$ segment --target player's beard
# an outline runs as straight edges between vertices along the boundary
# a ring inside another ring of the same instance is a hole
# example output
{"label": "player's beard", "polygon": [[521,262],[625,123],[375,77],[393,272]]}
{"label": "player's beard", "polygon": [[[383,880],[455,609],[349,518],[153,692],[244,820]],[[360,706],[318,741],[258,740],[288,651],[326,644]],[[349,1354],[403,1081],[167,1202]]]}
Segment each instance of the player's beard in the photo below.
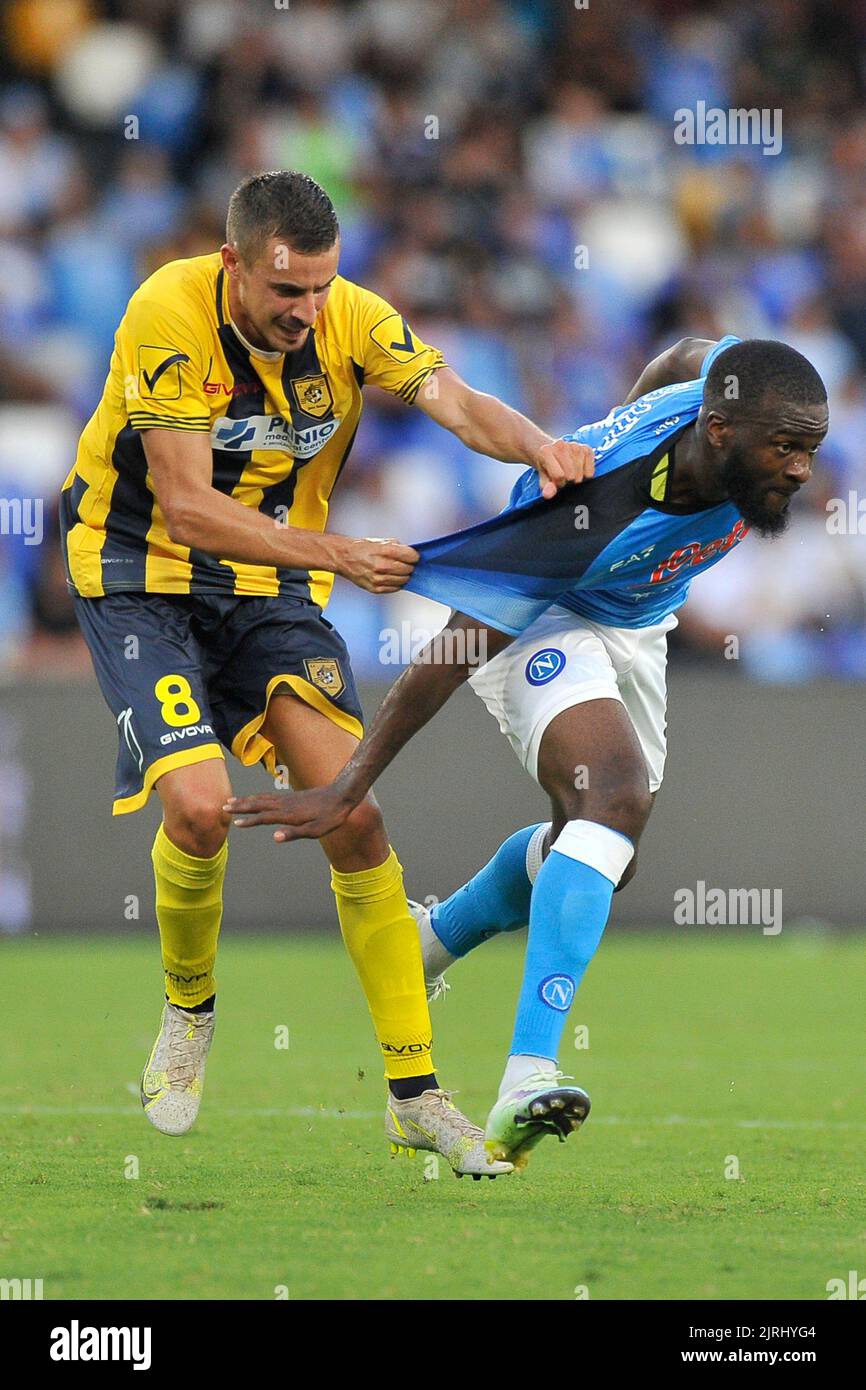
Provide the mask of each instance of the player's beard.
{"label": "player's beard", "polygon": [[722,469],[722,480],[728,492],[730,499],[740,512],[745,521],[763,537],[777,537],[787,529],[790,518],[788,509],[776,511],[768,506],[765,485],[756,479],[750,469],[746,452],[738,446],[733,446]]}

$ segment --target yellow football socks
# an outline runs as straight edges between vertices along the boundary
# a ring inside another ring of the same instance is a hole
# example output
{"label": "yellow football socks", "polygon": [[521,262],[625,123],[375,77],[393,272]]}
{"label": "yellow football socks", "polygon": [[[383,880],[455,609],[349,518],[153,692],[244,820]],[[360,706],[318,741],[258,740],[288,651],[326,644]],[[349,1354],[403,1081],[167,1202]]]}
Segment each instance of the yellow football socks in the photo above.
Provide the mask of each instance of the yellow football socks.
{"label": "yellow football socks", "polygon": [[392,848],[387,860],[375,868],[347,874],[333,869],[331,878],[343,938],[361,981],[385,1061],[385,1074],[388,1079],[422,1076],[433,1072],[431,1027],[426,995],[420,943],[417,928],[409,910],[403,884],[402,868]]}
{"label": "yellow football socks", "polygon": [[156,889],[156,911],[161,940],[166,993],[170,1002],[180,1007],[190,1008],[207,1000],[216,990],[213,970],[223,907],[222,890],[228,853],[227,841],[212,858],[199,858],[187,854],[172,843],[161,822],[155,838],[152,852]]}

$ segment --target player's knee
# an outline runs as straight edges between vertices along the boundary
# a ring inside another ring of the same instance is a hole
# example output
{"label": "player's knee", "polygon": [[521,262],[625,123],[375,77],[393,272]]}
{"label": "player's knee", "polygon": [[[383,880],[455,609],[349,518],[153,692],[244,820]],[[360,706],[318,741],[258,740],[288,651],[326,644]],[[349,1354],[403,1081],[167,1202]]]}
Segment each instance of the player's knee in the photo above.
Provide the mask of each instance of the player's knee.
{"label": "player's knee", "polygon": [[387,836],[382,815],[379,807],[373,796],[367,796],[351,813],[334,837],[339,837],[340,848],[354,857],[359,856],[364,859],[370,858],[373,863],[378,862],[383,852],[387,854]]}
{"label": "player's knee", "polygon": [[373,798],[367,796],[352,812],[345,823],[345,827],[356,840],[364,840],[384,833],[384,823],[379,807]]}
{"label": "player's knee", "polygon": [[644,780],[622,781],[607,787],[596,787],[577,792],[567,787],[552,796],[553,805],[558,819],[564,822],[577,819],[595,821],[619,832],[637,842],[645,826],[652,807],[652,798]]}
{"label": "player's knee", "polygon": [[607,792],[597,815],[591,818],[600,820],[636,840],[646,825],[652,806],[652,797],[645,778],[621,783]]}
{"label": "player's knee", "polygon": [[227,836],[231,816],[223,811],[221,802],[206,794],[192,792],[179,799],[165,814],[166,833],[172,842],[185,852],[196,857],[209,858],[218,852]]}

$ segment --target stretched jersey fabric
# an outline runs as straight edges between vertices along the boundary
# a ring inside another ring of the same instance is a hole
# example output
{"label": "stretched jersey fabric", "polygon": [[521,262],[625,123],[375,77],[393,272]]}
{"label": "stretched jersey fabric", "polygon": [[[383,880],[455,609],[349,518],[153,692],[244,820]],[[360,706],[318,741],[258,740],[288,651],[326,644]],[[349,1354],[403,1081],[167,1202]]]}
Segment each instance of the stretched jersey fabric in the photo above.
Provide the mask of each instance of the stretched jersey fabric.
{"label": "stretched jersey fabric", "polygon": [[337,276],[326,304],[300,350],[287,354],[257,350],[243,340],[229,318],[228,282],[218,253],[164,265],[134,292],[119,328],[102,399],[82,435],[75,464],[62,487],[61,520],[70,585],[84,598],[122,591],[174,594],[295,595],[325,605],[333,582],[331,573],[235,563],[175,544],[169,538],[148,471],[141,432],[156,427],[211,436],[214,488],[284,524],[320,531],[325,529],[330,495],[350,451],[361,412],[361,387],[368,381],[412,403],[423,381],[444,362],[440,352],[419,340],[396,311],[376,294]]}
{"label": "stretched jersey fabric", "polygon": [[593,479],[562,489],[553,500],[543,500],[537,472],[531,468],[522,473],[503,512],[493,519],[452,535],[415,544],[422,557],[406,587],[516,636],[554,602],[605,625],[637,628],[657,623],[685,602],[692,576],[715,563],[746,535],[749,527],[731,502],[690,509],[669,502],[677,440],[696,419],[702,402],[704,379],[715,356],[740,340],[730,335],[713,346],[703,361],[701,378],[652,391],[627,406],[615,407],[604,420],[584,426],[565,438],[593,446],[597,465]]}

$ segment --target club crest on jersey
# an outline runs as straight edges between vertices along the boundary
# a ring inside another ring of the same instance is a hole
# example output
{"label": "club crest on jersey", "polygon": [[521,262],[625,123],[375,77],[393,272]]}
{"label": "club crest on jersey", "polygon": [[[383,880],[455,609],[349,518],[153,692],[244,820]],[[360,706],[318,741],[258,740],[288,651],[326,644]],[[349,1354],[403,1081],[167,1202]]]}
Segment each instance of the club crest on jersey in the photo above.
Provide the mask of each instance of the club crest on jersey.
{"label": "club crest on jersey", "polygon": [[304,664],[309,681],[318,689],[322,691],[332,698],[337,698],[345,688],[345,684],[338,660],[333,658],[327,659],[305,659]]}
{"label": "club crest on jersey", "polygon": [[566,657],[561,650],[554,648],[545,648],[535,653],[528,661],[525,670],[525,677],[532,686],[540,686],[549,682],[559,675],[566,665]]}
{"label": "club crest on jersey", "polygon": [[553,975],[544,979],[538,987],[539,996],[545,1004],[558,1011],[565,1013],[569,1011],[575,992],[575,984],[573,979],[566,975]]}
{"label": "club crest on jersey", "polygon": [[699,566],[725,553],[745,537],[750,528],[741,517],[726,535],[705,544],[696,541],[675,550],[670,556],[655,567],[651,577],[651,584],[663,583],[675,577],[682,568]]}
{"label": "club crest on jersey", "polygon": [[151,345],[140,345],[138,351],[139,375],[138,382],[139,396],[154,400],[177,400],[182,396],[181,364],[190,361],[189,355],[174,348]]}
{"label": "club crest on jersey", "polygon": [[333,397],[326,376],[319,374],[292,380],[291,385],[298,405],[302,411],[317,418],[321,418],[333,408]]}

